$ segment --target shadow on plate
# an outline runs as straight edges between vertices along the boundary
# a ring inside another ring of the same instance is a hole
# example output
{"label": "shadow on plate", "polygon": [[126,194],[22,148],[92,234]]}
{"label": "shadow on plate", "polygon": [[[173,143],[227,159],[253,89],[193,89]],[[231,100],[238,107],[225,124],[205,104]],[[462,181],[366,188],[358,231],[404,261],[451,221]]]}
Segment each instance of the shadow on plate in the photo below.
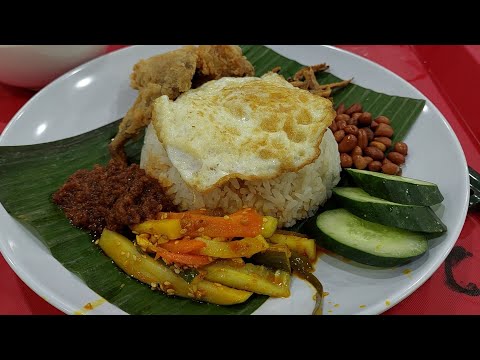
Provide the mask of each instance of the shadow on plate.
{"label": "shadow on plate", "polygon": [[414,272],[424,264],[428,260],[429,250],[420,257],[408,263],[401,266],[385,268],[371,266],[359,263],[336,254],[322,254],[316,264],[316,269],[321,261],[336,269],[354,274],[362,277],[376,279],[387,279],[401,277],[405,276],[404,270],[409,269],[409,273]]}

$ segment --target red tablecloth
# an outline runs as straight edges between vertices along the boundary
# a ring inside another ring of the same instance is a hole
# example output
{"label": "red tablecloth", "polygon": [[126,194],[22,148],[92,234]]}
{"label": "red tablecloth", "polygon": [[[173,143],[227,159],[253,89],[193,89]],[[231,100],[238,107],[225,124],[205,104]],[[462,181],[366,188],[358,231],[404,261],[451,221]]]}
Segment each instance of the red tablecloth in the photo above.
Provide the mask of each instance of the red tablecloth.
{"label": "red tablecloth", "polygon": [[[476,88],[480,81],[480,46],[344,46],[339,47],[372,60],[391,70],[412,84],[430,99],[446,117],[461,142],[469,165],[480,170],[480,123],[475,109],[478,93]],[[426,283],[406,299],[384,314],[480,314],[480,292],[474,283],[480,283],[480,216],[478,212],[469,214],[454,251],[459,252],[464,249],[471,255],[458,262],[451,257],[446,271],[451,271],[458,286],[454,287],[447,280],[445,263],[443,264]],[[0,314],[63,314],[58,310],[51,306],[26,286],[0,256]],[[33,96],[34,92],[0,84],[0,133],[24,103]],[[111,45],[108,51],[115,51],[123,46]]]}

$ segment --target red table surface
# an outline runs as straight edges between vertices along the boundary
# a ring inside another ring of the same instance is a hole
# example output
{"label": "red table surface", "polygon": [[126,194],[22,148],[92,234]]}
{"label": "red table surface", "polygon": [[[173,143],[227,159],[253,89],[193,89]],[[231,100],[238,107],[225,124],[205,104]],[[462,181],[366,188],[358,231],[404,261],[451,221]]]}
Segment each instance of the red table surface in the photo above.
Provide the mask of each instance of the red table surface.
{"label": "red table surface", "polygon": [[[413,85],[432,101],[444,115],[460,140],[469,165],[480,170],[480,125],[474,105],[478,100],[476,87],[480,82],[480,46],[408,46],[388,46],[384,45],[354,46],[343,45],[339,47],[369,59],[389,69]],[[445,263],[441,265],[431,278],[411,295],[383,314],[480,314],[480,290],[475,286],[480,270],[480,212],[470,212],[454,249],[458,251],[464,249],[471,255],[460,261],[449,261],[454,266],[447,266],[447,270],[452,270],[456,282],[459,286],[455,287],[447,282]],[[0,314],[63,314],[36,294],[20,280],[4,259],[0,256]],[[0,84],[0,133],[13,116],[34,94],[34,92]],[[110,45],[107,51],[115,51],[123,45]]]}

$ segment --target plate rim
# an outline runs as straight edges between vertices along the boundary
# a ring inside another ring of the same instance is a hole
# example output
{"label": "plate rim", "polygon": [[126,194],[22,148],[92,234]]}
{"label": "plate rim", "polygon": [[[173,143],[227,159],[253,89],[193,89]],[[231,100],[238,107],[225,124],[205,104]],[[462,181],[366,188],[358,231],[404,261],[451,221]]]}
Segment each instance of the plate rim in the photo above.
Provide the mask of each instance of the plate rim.
{"label": "plate rim", "polygon": [[[434,265],[429,269],[415,282],[399,291],[400,294],[395,293],[395,298],[391,300],[389,306],[383,306],[379,304],[370,306],[367,308],[357,312],[357,314],[381,314],[399,303],[423,285],[439,268],[455,245],[462,230],[467,216],[469,194],[466,192],[463,199],[463,207],[459,218],[464,220],[458,223],[452,240],[447,248],[443,252],[438,255]],[[469,188],[468,168],[465,154],[456,134],[443,114],[427,96],[408,81],[404,79],[391,70],[371,60],[346,50],[330,45],[314,45],[320,48],[322,47],[330,49],[354,58],[358,61],[365,62],[373,66],[381,69],[391,76],[422,96],[428,106],[440,117],[453,139],[452,145],[459,151],[465,171],[463,175],[466,188]],[[0,238],[0,251],[11,268],[22,281],[40,297],[58,309],[67,314],[72,314],[76,311],[72,309],[72,304],[66,302],[56,294],[52,294],[40,283],[35,282],[28,273],[11,258],[7,248]],[[99,61],[120,52],[134,51],[144,45],[133,45],[104,54],[80,65],[72,69],[56,79],[40,90],[21,107],[10,120],[0,136],[0,146],[2,146],[3,139],[25,111],[27,107],[37,100],[39,96],[45,91],[68,78],[87,67],[92,63]],[[127,315],[123,310],[110,303],[120,311]],[[60,264],[57,259],[51,256],[52,259]],[[70,274],[75,275],[65,268]],[[264,45],[271,48],[271,45]],[[15,218],[14,221],[18,222]]]}

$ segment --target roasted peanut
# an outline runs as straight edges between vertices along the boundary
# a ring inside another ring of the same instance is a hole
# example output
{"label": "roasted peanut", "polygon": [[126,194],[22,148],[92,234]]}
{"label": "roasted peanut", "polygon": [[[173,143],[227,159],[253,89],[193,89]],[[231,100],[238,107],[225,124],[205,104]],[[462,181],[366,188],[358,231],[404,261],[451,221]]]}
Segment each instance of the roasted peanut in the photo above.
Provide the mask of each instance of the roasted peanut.
{"label": "roasted peanut", "polygon": [[358,124],[358,120],[353,118],[352,116],[347,122],[347,125],[353,125],[357,126]]}
{"label": "roasted peanut", "polygon": [[377,141],[374,141],[370,142],[369,146],[373,146],[377,148],[383,152],[387,151],[386,150],[386,148],[385,144],[382,143]]}
{"label": "roasted peanut", "polygon": [[385,157],[383,152],[377,148],[372,146],[369,146],[364,149],[364,153],[365,155],[370,157],[375,160],[381,160]]}
{"label": "roasted peanut", "polygon": [[340,143],[343,139],[345,136],[345,131],[343,130],[337,130],[334,134],[335,139],[337,143]]}
{"label": "roasted peanut", "polygon": [[338,130],[338,127],[335,121],[333,121],[329,127],[333,134],[334,133]]}
{"label": "roasted peanut", "polygon": [[345,136],[338,146],[338,149],[340,153],[348,153],[354,149],[357,144],[357,137],[354,135],[350,134]]}
{"label": "roasted peanut", "polygon": [[[371,171],[382,171],[387,174],[401,174],[401,170],[400,166],[405,162],[405,157],[408,153],[408,148],[407,144],[400,142],[393,144],[391,139],[394,134],[394,130],[391,124],[391,120],[386,116],[380,115],[373,119],[371,112],[364,111],[361,103],[353,103],[347,109],[344,103],[340,103],[336,109],[336,115],[335,120],[329,127],[332,131],[338,144],[338,149],[341,154],[341,159],[342,167],[355,167],[358,169],[364,169],[368,168]],[[391,150],[388,155],[384,154],[387,150]]]}
{"label": "roasted peanut", "polygon": [[356,136],[357,136],[358,132],[358,128],[354,125],[348,125],[342,130],[344,130],[346,134],[352,134]]}
{"label": "roasted peanut", "polygon": [[359,112],[355,112],[357,113],[353,113],[351,116],[351,119],[354,119],[358,124],[358,120],[362,115],[364,113]]}
{"label": "roasted peanut", "polygon": [[390,152],[387,157],[392,162],[398,165],[405,163],[405,156],[397,152]]}
{"label": "roasted peanut", "polygon": [[[358,136],[357,134],[358,140],[358,145],[362,150],[368,146],[368,134],[366,128],[362,128],[358,130]],[[372,134],[373,136],[373,133]]]}
{"label": "roasted peanut", "polygon": [[340,120],[336,122],[337,126],[337,127],[339,130],[343,130],[347,125],[346,121],[342,120]]}
{"label": "roasted peanut", "polygon": [[397,152],[405,156],[408,154],[408,147],[406,143],[402,142],[397,142],[396,144],[395,142],[394,148],[395,152]]}
{"label": "roasted peanut", "polygon": [[367,133],[367,137],[369,142],[373,140],[374,138],[374,133],[370,127],[366,127],[364,128]]}
{"label": "roasted peanut", "polygon": [[358,119],[358,124],[362,126],[368,126],[370,125],[372,121],[372,117],[371,113],[367,112],[362,112]]}
{"label": "roasted peanut", "polygon": [[362,112],[362,105],[358,103],[354,103],[344,112],[349,115],[350,115],[357,112]]}
{"label": "roasted peanut", "polygon": [[373,160],[371,157],[367,156],[365,156],[364,159],[366,160],[367,164],[367,165],[371,163]]}
{"label": "roasted peanut", "polygon": [[350,116],[346,114],[340,114],[335,117],[335,121],[340,121],[342,120],[346,122],[350,119]]}
{"label": "roasted peanut", "polygon": [[393,175],[397,174],[399,170],[399,166],[393,163],[387,163],[383,165],[382,166],[382,171],[386,174]]}
{"label": "roasted peanut", "polygon": [[362,156],[355,156],[353,161],[356,168],[360,170],[361,170],[365,169],[368,165],[367,160]]}
{"label": "roasted peanut", "polygon": [[[363,153],[363,152],[360,146],[357,145],[352,151],[351,154],[352,157],[356,155],[360,155],[360,157]],[[358,140],[359,142],[359,139]]]}
{"label": "roasted peanut", "polygon": [[373,161],[368,164],[368,170],[377,172],[381,170],[382,166],[382,163],[378,161]]}
{"label": "roasted peanut", "polygon": [[393,128],[389,125],[382,123],[380,123],[376,129],[375,131],[375,135],[379,137],[386,137],[391,138],[393,135]]}
{"label": "roasted peanut", "polygon": [[340,155],[341,165],[342,168],[348,168],[352,167],[353,161],[351,156],[345,153],[341,153]]}
{"label": "roasted peanut", "polygon": [[391,146],[392,142],[390,138],[386,137],[376,137],[372,140],[383,143],[388,149]]}
{"label": "roasted peanut", "polygon": [[390,125],[390,120],[386,116],[380,115],[382,116],[378,116],[375,120],[375,122],[380,123],[378,124],[383,123],[389,125]]}

